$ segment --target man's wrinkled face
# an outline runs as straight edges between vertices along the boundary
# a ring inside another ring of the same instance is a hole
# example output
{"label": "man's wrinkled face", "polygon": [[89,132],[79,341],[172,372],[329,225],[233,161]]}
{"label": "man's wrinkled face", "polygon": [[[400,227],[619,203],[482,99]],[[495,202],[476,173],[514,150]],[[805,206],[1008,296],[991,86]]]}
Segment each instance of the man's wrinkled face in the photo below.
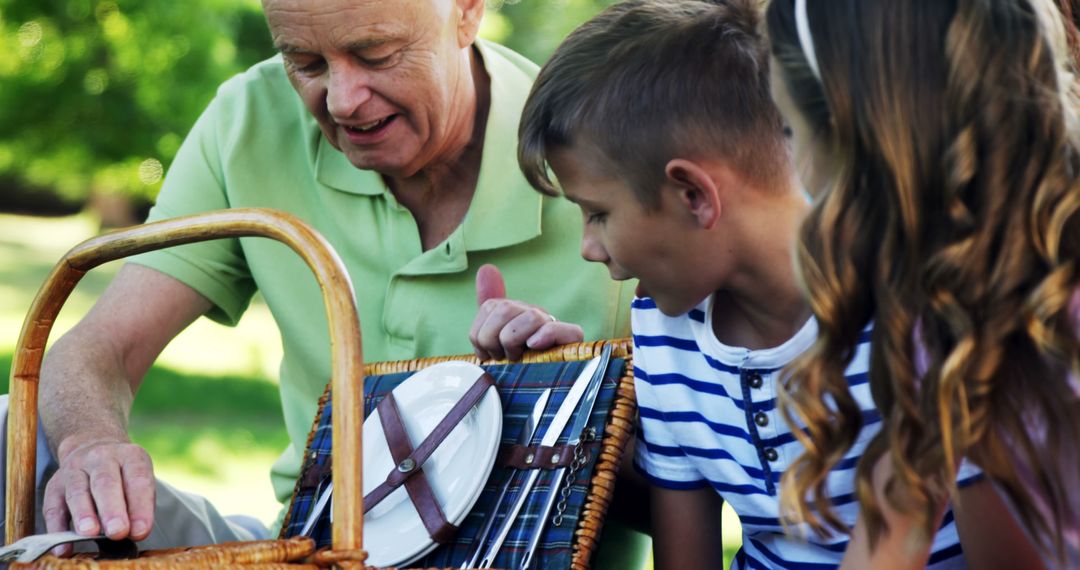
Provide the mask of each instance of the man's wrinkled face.
{"label": "man's wrinkled face", "polygon": [[282,52],[288,77],[330,143],[346,155],[354,166],[393,176],[410,176],[446,152],[462,128],[461,111],[454,106],[464,85],[471,80],[467,55],[458,28],[460,17],[451,0],[264,0],[264,7],[275,46]]}

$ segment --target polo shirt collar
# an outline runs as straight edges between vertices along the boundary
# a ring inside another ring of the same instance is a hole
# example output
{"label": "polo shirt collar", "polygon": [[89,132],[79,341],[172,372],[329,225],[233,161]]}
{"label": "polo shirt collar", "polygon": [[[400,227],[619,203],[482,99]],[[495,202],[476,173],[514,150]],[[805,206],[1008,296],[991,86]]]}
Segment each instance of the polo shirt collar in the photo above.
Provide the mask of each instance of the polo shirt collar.
{"label": "polo shirt collar", "polygon": [[[490,78],[490,104],[480,170],[475,193],[463,223],[454,232],[448,241],[460,241],[467,251],[476,251],[500,248],[530,240],[540,235],[543,197],[529,185],[520,171],[516,159],[517,133],[521,112],[535,77],[512,62],[493,45],[479,39],[475,44]],[[358,169],[349,162],[345,155],[333,147],[320,132],[315,167],[318,182],[342,192],[372,196],[384,194],[393,199],[378,173]]]}

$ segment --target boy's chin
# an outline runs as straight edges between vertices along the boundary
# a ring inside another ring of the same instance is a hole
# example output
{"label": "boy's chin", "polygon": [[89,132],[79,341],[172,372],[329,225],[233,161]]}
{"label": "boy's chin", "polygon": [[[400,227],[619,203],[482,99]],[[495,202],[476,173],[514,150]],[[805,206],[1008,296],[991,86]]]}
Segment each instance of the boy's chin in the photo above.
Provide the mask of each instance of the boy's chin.
{"label": "boy's chin", "polygon": [[682,299],[664,299],[653,295],[653,299],[659,311],[666,316],[671,317],[678,317],[686,314],[700,303],[700,299],[698,302],[688,303]]}

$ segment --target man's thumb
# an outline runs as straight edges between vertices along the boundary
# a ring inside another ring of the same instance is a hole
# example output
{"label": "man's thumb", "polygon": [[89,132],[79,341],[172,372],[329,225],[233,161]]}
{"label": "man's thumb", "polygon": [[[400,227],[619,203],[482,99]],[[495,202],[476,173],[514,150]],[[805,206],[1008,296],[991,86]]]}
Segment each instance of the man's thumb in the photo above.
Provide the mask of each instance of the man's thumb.
{"label": "man's thumb", "polygon": [[477,302],[479,306],[489,299],[506,297],[506,289],[504,281],[500,271],[495,265],[489,264],[485,264],[478,269],[476,276],[476,284]]}

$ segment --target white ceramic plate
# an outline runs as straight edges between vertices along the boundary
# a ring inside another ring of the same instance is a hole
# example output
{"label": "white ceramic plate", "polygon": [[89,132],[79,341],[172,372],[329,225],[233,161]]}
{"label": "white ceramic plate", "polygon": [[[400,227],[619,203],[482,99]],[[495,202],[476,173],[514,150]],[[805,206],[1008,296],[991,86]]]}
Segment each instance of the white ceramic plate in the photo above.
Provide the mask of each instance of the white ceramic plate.
{"label": "white ceramic plate", "polygon": [[[502,406],[497,390],[489,389],[477,404],[470,410],[425,463],[423,469],[434,494],[449,522],[459,526],[479,497],[493,467],[502,430]],[[457,360],[433,365],[418,372],[395,388],[393,392],[401,417],[414,448],[419,445],[484,372],[477,366]],[[429,536],[404,486],[396,489],[364,516],[364,548],[368,553],[367,566],[390,567],[409,564],[434,549],[436,544]],[[363,491],[365,496],[381,483],[395,466],[376,410],[365,420],[363,428]]]}

